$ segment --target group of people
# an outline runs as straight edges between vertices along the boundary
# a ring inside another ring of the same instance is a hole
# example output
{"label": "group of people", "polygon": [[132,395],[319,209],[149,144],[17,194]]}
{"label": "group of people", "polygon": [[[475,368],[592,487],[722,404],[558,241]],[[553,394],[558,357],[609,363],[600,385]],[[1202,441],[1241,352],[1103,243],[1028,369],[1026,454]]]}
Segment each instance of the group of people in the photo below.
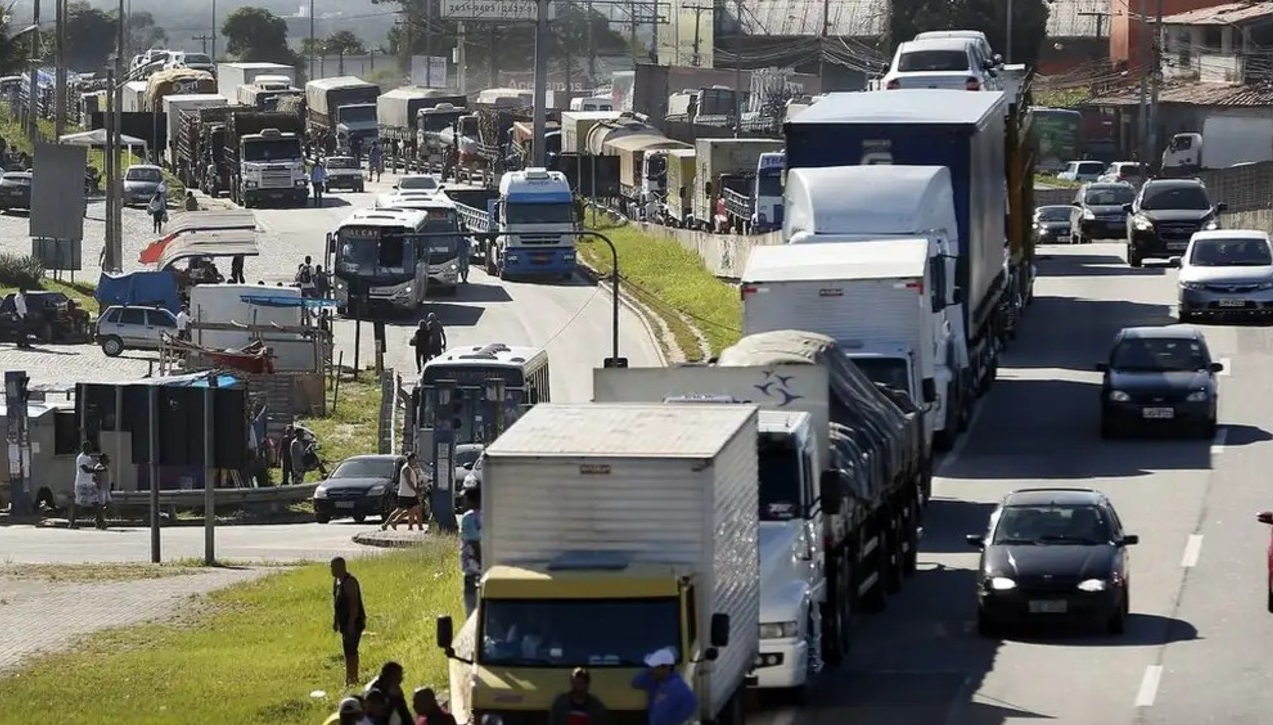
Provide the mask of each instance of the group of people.
{"label": "group of people", "polygon": [[323,269],[321,265],[315,265],[311,256],[305,256],[303,262],[299,264],[293,280],[295,285],[300,289],[303,298],[326,299],[331,289],[331,282],[329,273]]}
{"label": "group of people", "polygon": [[318,470],[321,476],[326,477],[327,471],[318,453],[318,441],[316,435],[309,429],[296,425],[287,425],[280,440],[280,448],[278,454],[282,469],[282,483],[303,484],[307,471]]}
{"label": "group of people", "polygon": [[404,690],[405,670],[400,663],[390,661],[383,665],[378,676],[374,679],[358,694],[351,695],[341,700],[335,713],[326,720],[325,725],[456,725],[456,719],[441,706],[433,690],[424,686],[413,691],[409,704]]}

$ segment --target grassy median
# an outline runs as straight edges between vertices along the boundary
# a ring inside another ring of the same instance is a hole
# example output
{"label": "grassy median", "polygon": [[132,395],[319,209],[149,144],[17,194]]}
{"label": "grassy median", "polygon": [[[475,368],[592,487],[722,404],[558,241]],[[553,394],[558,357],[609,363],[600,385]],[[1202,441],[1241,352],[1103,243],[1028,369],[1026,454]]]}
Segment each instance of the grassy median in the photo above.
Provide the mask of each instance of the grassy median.
{"label": "grassy median", "polygon": [[[713,276],[704,266],[697,254],[684,248],[675,241],[646,234],[633,226],[600,222],[593,230],[604,234],[613,241],[618,252],[620,272],[629,292],[666,323],[678,347],[689,361],[701,361],[703,356],[695,330],[701,332],[714,355],[740,338],[741,302],[737,289]],[[585,241],[579,245],[580,254],[587,263],[602,274],[609,274],[612,264],[610,252],[603,243]]]}
{"label": "grassy median", "polygon": [[320,452],[323,459],[331,467],[350,456],[378,453],[381,390],[374,371],[363,371],[357,380],[352,380],[348,372],[342,372],[339,384],[329,378],[326,385],[327,417],[301,418],[298,423],[315,432],[320,444]]}
{"label": "grassy median", "polygon": [[[314,725],[331,713],[344,691],[339,639],[331,630],[331,582],[326,563],[302,566],[192,600],[185,615],[168,621],[95,634],[68,652],[38,658],[16,673],[0,677],[0,702],[4,703],[4,722],[44,722],[54,707],[57,721],[123,725],[223,725],[227,723],[268,723],[272,725]],[[441,537],[425,546],[352,561],[349,569],[361,581],[370,622],[362,644],[363,680],[370,680],[384,660],[402,661],[407,672],[407,690],[423,685],[447,689],[446,658],[433,646],[434,616],[440,614],[462,615],[461,582],[458,573],[458,543]]]}

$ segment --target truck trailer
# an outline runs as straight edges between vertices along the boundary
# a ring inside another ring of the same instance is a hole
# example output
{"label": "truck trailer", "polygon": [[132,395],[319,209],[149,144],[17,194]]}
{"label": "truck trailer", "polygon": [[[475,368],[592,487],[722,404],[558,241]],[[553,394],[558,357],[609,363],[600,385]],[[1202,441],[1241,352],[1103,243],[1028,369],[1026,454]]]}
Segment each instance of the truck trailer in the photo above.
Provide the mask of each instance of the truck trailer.
{"label": "truck trailer", "polygon": [[142,111],[151,112],[163,111],[163,98],[172,95],[207,95],[216,93],[216,82],[210,72],[183,67],[161,71],[151,76],[147,81]]}
{"label": "truck trailer", "polygon": [[284,76],[289,80],[289,84],[294,84],[296,79],[296,72],[294,67],[282,64],[266,62],[222,62],[217,64],[216,79],[217,87],[220,93],[229,97],[237,93],[237,89],[241,86],[254,84],[259,76]]}
{"label": "truck trailer", "polygon": [[183,116],[185,112],[201,108],[211,108],[227,106],[229,102],[225,97],[214,94],[191,94],[189,95],[168,95],[163,100],[163,111],[165,115],[167,127],[167,140],[169,145],[167,157],[171,168],[175,170],[179,157],[178,148]]}
{"label": "truck trailer", "polygon": [[[722,178],[738,177],[755,179],[760,176],[762,155],[780,153],[784,148],[781,140],[759,139],[709,138],[696,140],[696,167],[693,203],[694,217],[698,223],[709,229],[717,215],[718,205],[724,197],[722,189]],[[766,194],[750,206],[766,210],[766,225],[770,225],[782,203],[780,184],[773,194],[766,180]],[[766,176],[772,175],[772,169],[766,168]],[[780,179],[781,171],[779,167],[778,174]]]}
{"label": "truck trailer", "polygon": [[461,722],[543,722],[572,667],[590,667],[593,693],[605,702],[612,722],[643,722],[649,705],[646,693],[630,685],[652,652],[670,648],[675,668],[695,693],[699,709],[689,719],[695,722],[743,723],[745,682],[759,649],[757,409],[753,406],[540,404],[530,409],[486,448],[483,481],[482,573],[476,610],[457,632],[449,616],[438,617],[436,638],[450,660],[451,713]]}

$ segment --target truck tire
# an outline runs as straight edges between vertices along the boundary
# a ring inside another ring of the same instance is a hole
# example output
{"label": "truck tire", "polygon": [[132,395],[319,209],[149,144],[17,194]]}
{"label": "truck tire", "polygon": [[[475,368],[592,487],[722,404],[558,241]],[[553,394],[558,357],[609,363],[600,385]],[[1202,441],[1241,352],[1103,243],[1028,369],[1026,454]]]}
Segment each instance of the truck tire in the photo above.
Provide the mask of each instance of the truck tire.
{"label": "truck tire", "polygon": [[882,564],[884,571],[881,577],[884,583],[883,589],[890,594],[895,594],[901,591],[905,578],[905,552],[903,544],[905,538],[904,533],[906,526],[906,506],[902,506],[892,513],[890,521],[890,527],[885,538],[888,543],[888,553],[883,557]]}
{"label": "truck tire", "polygon": [[847,549],[843,548],[837,553],[828,558],[829,565],[827,571],[829,597],[822,610],[822,639],[823,661],[828,666],[837,667],[842,664],[850,648],[853,610],[852,573]]}

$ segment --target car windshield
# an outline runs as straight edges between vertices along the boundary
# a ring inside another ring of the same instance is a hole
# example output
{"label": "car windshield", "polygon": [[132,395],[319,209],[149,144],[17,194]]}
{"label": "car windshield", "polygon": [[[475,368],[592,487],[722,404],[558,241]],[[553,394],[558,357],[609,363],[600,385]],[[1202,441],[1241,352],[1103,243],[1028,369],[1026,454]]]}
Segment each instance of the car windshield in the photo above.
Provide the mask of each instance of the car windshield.
{"label": "car windshield", "polygon": [[1184,338],[1150,338],[1141,337],[1123,340],[1114,351],[1111,360],[1111,368],[1119,371],[1138,372],[1174,372],[1203,370],[1207,364],[1207,355],[1201,344],[1197,340]]}
{"label": "car windshield", "polygon": [[438,187],[438,182],[432,176],[410,176],[402,179],[397,187],[401,190],[436,190]]}
{"label": "car windshield", "polygon": [[360,167],[354,159],[350,157],[328,157],[325,162],[325,166],[329,169],[359,169]]}
{"label": "car windshield", "polygon": [[162,173],[159,169],[151,168],[131,168],[126,171],[125,181],[137,181],[158,183],[162,181]]}
{"label": "car windshield", "polygon": [[1273,261],[1268,242],[1261,239],[1203,239],[1195,241],[1189,260],[1189,265],[1200,266],[1273,266]]}
{"label": "car windshield", "polygon": [[680,642],[680,601],[675,596],[644,599],[530,600],[482,599],[480,663],[490,666],[578,667],[641,667],[646,654],[662,647],[675,646]]}
{"label": "car windshield", "polygon": [[462,468],[476,463],[482,452],[482,447],[472,447],[462,446],[455,449],[454,456],[454,461],[455,465]]}
{"label": "car windshield", "polygon": [[1100,174],[1103,169],[1103,165],[1099,162],[1081,162],[1077,164],[1076,173],[1083,175],[1093,175]]}
{"label": "car windshield", "polygon": [[1084,203],[1090,206],[1115,206],[1130,203],[1134,200],[1135,193],[1132,188],[1112,186],[1110,187],[1093,187],[1088,189],[1084,197]]}
{"label": "car windshield", "polygon": [[396,461],[392,458],[369,458],[365,459],[352,459],[342,462],[329,477],[333,479],[342,478],[348,479],[357,478],[379,478],[388,479],[393,477],[396,469]]}
{"label": "car windshield", "polygon": [[958,50],[925,50],[904,53],[899,57],[897,71],[902,72],[943,71],[965,71],[969,70],[968,54],[964,51]]}
{"label": "car windshield", "polygon": [[1163,188],[1152,188],[1146,191],[1141,200],[1140,208],[1144,210],[1207,210],[1211,208],[1210,201],[1204,189],[1197,186],[1170,186]]}
{"label": "car windshield", "polygon": [[1101,508],[1091,505],[1062,506],[1058,505],[1039,505],[1035,506],[1007,506],[1001,510],[992,541],[993,545],[1037,545],[1041,544],[1084,545],[1108,544],[1112,537],[1110,524]]}
{"label": "car windshield", "polygon": [[1036,212],[1038,220],[1048,222],[1069,221],[1070,215],[1070,207],[1060,206],[1048,206],[1040,207]]}

